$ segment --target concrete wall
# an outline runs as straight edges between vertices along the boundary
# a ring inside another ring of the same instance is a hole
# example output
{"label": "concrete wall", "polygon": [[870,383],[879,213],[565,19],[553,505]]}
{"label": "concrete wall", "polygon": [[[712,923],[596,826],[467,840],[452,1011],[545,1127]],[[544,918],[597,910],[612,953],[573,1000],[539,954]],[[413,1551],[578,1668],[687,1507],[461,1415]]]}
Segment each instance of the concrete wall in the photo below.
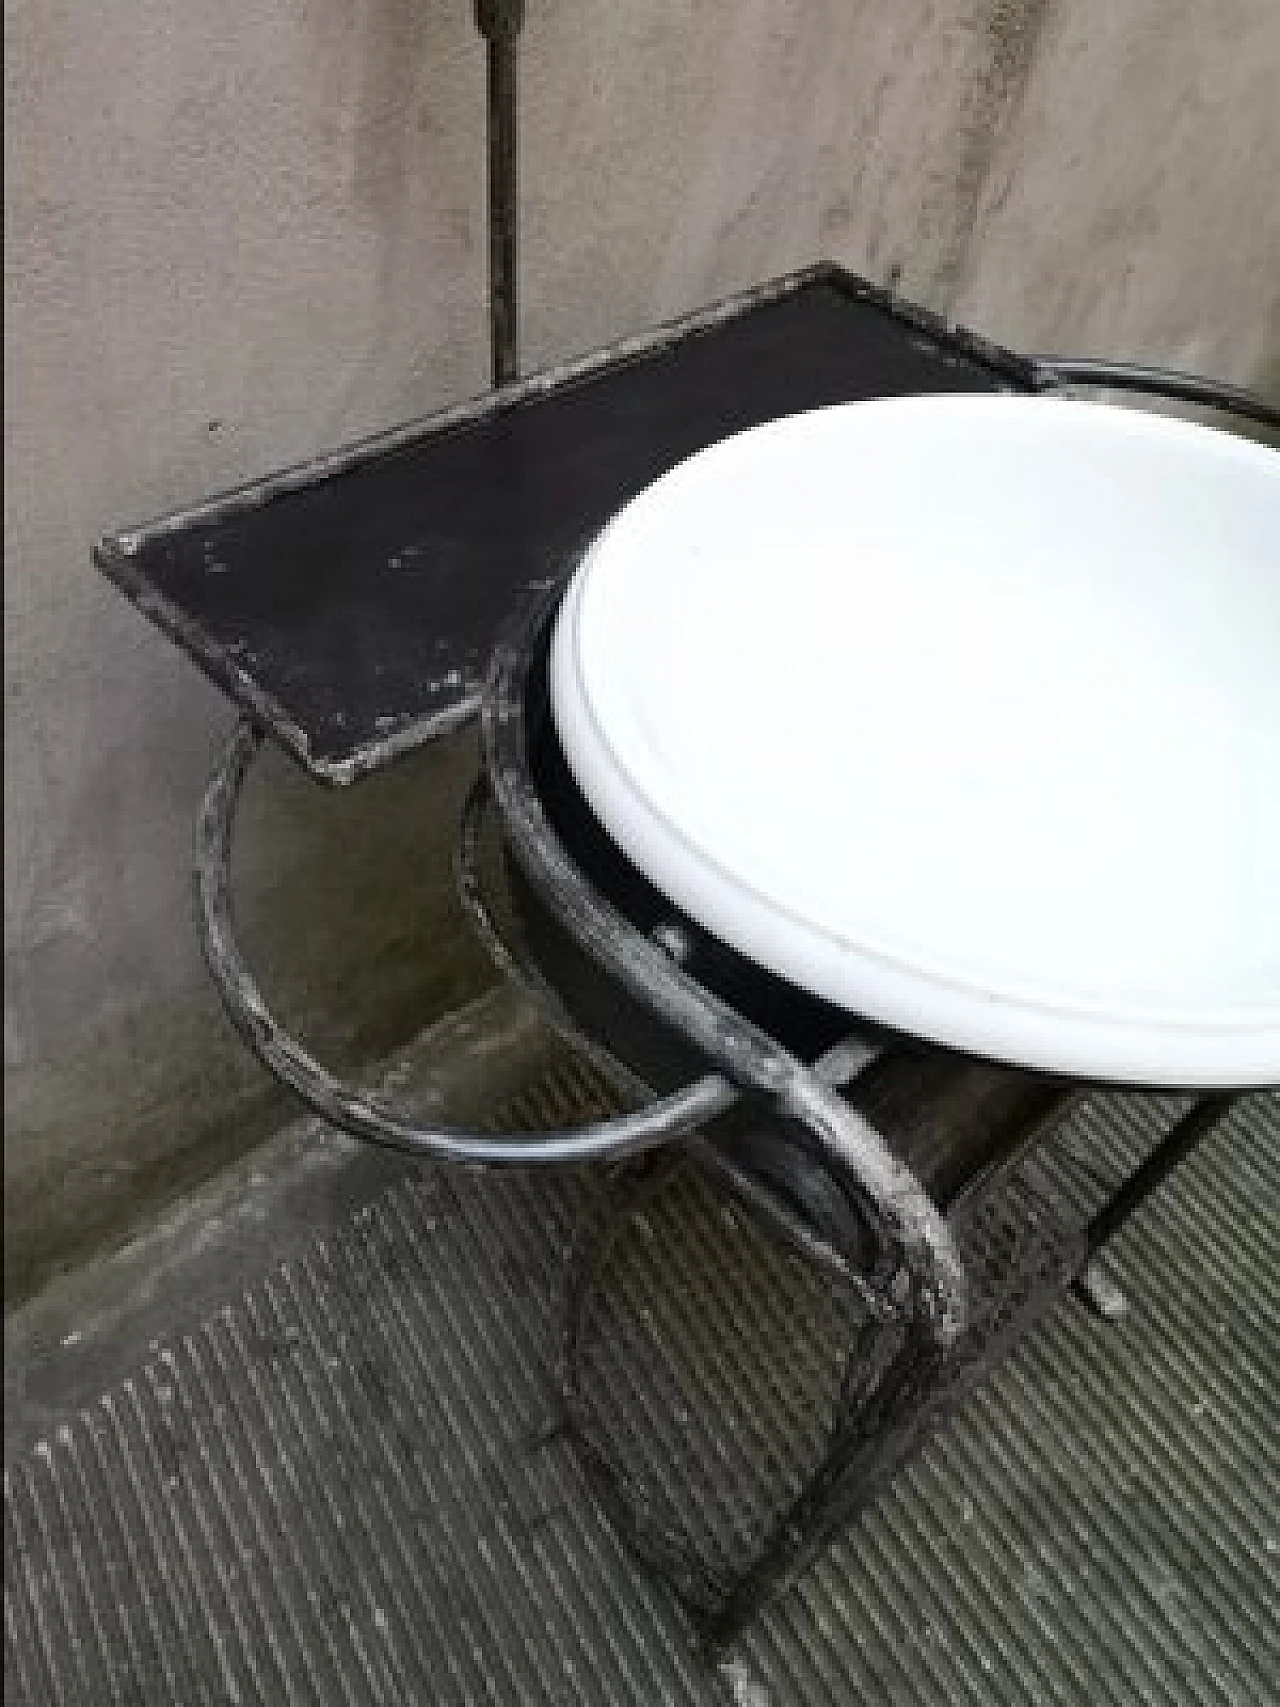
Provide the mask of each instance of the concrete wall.
{"label": "concrete wall", "polygon": [[[88,567],[95,535],[483,387],[483,59],[467,0],[274,0],[261,5],[5,0],[6,1292],[11,1299],[272,1127],[282,1106],[227,1031],[206,988],[188,921],[190,817],[228,709]],[[1008,0],[531,0],[522,50],[523,352],[541,364],[825,253],[1015,344],[1150,357],[1280,389],[1280,20],[1274,0]],[[366,1062],[483,980],[449,905],[445,846],[466,746],[414,759],[347,798],[323,795],[274,763],[251,794],[240,877],[246,935],[278,977],[289,1011],[343,1063]]]}

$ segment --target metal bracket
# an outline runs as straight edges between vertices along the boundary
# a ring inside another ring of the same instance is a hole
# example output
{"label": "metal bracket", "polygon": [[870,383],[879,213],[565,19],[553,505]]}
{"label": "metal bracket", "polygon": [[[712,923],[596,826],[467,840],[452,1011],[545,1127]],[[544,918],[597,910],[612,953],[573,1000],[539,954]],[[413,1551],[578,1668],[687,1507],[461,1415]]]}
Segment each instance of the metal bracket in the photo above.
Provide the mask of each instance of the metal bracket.
{"label": "metal bracket", "polygon": [[518,375],[517,278],[517,40],[525,18],[524,0],[475,0],[475,22],[488,47],[488,77],[487,94],[489,293],[492,377],[495,388],[513,381]]}

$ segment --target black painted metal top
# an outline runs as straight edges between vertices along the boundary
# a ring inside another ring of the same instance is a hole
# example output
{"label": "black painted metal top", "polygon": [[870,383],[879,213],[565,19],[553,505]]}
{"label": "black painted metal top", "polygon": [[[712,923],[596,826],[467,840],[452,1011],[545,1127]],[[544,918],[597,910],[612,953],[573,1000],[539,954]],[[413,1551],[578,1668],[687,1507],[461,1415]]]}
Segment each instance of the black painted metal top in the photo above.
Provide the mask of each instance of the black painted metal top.
{"label": "black painted metal top", "polygon": [[715,440],[783,414],[853,399],[916,393],[1036,388],[1034,365],[953,328],[828,265],[750,291],[650,334],[146,526],[105,538],[94,553],[102,570],[317,779],[345,784],[466,720],[474,712],[493,641],[505,616],[523,596],[555,578],[620,504],[678,461]]}

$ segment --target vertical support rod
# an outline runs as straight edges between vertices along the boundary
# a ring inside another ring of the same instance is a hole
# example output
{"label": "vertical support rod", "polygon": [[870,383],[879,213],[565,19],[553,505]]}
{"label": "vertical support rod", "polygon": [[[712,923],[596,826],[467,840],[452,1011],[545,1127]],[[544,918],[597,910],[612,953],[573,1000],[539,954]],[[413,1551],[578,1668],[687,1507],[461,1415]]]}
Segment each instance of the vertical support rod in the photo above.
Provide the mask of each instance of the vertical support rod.
{"label": "vertical support rod", "polygon": [[524,20],[524,0],[475,0],[475,24],[487,42],[487,116],[489,293],[492,381],[498,387],[516,378],[518,370],[517,321],[517,39]]}
{"label": "vertical support rod", "polygon": [[1124,1224],[1162,1182],[1225,1117],[1237,1099],[1233,1094],[1214,1094],[1204,1096],[1191,1106],[1156,1148],[1094,1217],[1086,1229],[1086,1259],[1091,1264]]}

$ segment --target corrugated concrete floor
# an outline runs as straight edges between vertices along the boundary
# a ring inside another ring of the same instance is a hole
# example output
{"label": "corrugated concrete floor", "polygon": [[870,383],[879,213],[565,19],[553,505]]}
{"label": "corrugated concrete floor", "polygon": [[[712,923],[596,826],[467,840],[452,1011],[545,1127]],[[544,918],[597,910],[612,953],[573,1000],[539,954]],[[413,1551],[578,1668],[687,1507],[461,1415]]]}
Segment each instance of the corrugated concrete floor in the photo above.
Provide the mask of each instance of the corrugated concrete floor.
{"label": "corrugated concrete floor", "polygon": [[[1252,1097],[1125,1234],[1112,1263],[1132,1308],[1109,1326],[1065,1300],[862,1521],[715,1666],[704,1657],[677,1602],[630,1558],[595,1504],[570,1445],[552,1430],[556,1315],[565,1252],[590,1176],[482,1175],[366,1155],[303,1124],[241,1179],[179,1212],[159,1236],[74,1281],[12,1322],[6,1345],[5,1701],[111,1703],[731,1703],[744,1707],[805,1703],[1197,1703],[1255,1707],[1280,1698],[1280,1096]],[[776,1428],[782,1457],[804,1439],[823,1298],[771,1264],[751,1227],[726,1215],[720,1239],[696,1231],[709,1206],[694,1187],[675,1187],[663,1214],[696,1230],[655,1267],[673,1310],[717,1342],[727,1416],[737,1385],[756,1430]],[[1143,1148],[1172,1101],[1091,1104],[1042,1174],[1085,1209]],[[608,1092],[579,1067],[538,1053],[521,1032],[530,1083],[510,1102],[494,1056],[476,1055],[480,1102],[529,1122],[602,1107]],[[735,1524],[733,1453],[688,1455],[721,1471],[688,1491],[688,1522],[714,1540]],[[752,1353],[768,1342],[774,1362],[794,1355],[781,1380],[756,1383]],[[657,1370],[651,1408],[634,1427],[671,1427]],[[407,1057],[397,1082],[412,1092],[417,1067]]]}

